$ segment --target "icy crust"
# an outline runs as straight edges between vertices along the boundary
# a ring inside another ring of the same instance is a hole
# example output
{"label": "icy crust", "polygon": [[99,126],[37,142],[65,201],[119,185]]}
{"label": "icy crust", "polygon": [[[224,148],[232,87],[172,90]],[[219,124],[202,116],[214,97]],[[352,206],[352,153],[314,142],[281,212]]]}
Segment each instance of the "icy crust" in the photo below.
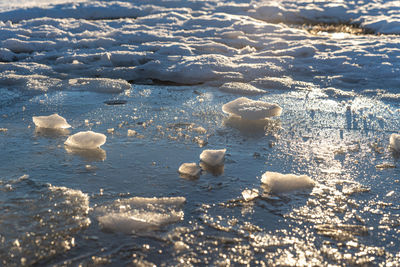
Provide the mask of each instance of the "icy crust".
{"label": "icy crust", "polygon": [[200,160],[209,166],[214,167],[220,166],[224,165],[226,149],[221,149],[219,150],[204,150],[200,155]]}
{"label": "icy crust", "polygon": [[[250,84],[258,88],[287,89],[302,89],[315,83],[336,87],[365,88],[366,82],[372,87],[396,87],[399,82],[396,67],[399,63],[397,48],[386,45],[398,43],[398,36],[351,36],[345,33],[331,34],[323,33],[313,36],[306,31],[275,22],[306,23],[357,21],[363,25],[385,32],[398,32],[398,9],[393,8],[397,3],[389,0],[382,4],[369,1],[362,4],[353,4],[340,2],[274,1],[257,1],[250,4],[218,1],[154,1],[96,1],[84,3],[62,4],[0,12],[0,85],[26,90],[37,89],[45,91],[53,88],[62,90],[69,87],[68,80],[78,78],[104,78],[144,83],[171,82],[182,84],[205,84],[223,88],[231,92],[244,93],[243,88],[225,86],[230,83]],[[79,90],[92,90],[98,86],[89,84],[87,88],[83,85],[73,87]],[[318,75],[316,69],[320,73],[331,73],[329,77]],[[103,19],[118,18],[118,20],[100,20]],[[375,60],[378,64],[371,64],[371,59]],[[256,91],[245,89],[246,93]],[[289,77],[299,77],[300,81]],[[312,84],[304,87],[304,82]]]}
{"label": "icy crust", "polygon": [[266,102],[262,101],[257,101],[244,97],[240,97],[222,106],[222,111],[228,114],[239,117],[246,120],[261,120],[267,118],[276,116],[280,116],[282,109],[279,105]]}
{"label": "icy crust", "polygon": [[275,172],[265,172],[262,176],[261,181],[268,191],[272,193],[281,193],[288,192],[296,190],[307,189],[311,188],[316,184],[309,176],[305,175],[300,175],[300,176],[292,174],[283,174]]}
{"label": "icy crust", "polygon": [[390,136],[390,148],[395,151],[398,152],[400,152],[400,134],[395,134],[395,133]]}
{"label": "icy crust", "polygon": [[34,116],[32,119],[36,127],[40,128],[59,129],[64,129],[69,128],[72,126],[71,125],[67,123],[66,119],[62,117],[57,114],[51,114],[53,115],[45,116]]}
{"label": "icy crust", "polygon": [[127,199],[119,199],[113,202],[112,204],[96,208],[95,212],[100,225],[104,230],[129,234],[137,232],[156,230],[165,225],[177,222],[183,219],[184,215],[182,208],[186,200],[184,197],[172,197],[154,198],[135,197]]}
{"label": "icy crust", "polygon": [[84,149],[96,149],[103,145],[106,141],[106,137],[104,134],[98,133],[91,131],[86,131],[84,132],[79,132],[73,135],[68,137],[64,144],[68,146],[73,148]]}

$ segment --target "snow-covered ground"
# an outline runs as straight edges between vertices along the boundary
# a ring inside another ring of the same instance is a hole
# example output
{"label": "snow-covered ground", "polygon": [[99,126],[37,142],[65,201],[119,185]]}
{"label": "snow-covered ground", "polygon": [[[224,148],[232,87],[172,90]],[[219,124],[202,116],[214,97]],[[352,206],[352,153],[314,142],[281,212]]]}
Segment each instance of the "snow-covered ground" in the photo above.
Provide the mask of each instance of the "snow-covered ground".
{"label": "snow-covered ground", "polygon": [[[0,265],[144,265],[153,263],[166,266],[263,264],[283,266],[369,265],[398,266],[400,242],[398,234],[400,189],[397,152],[392,151],[394,141],[389,139],[400,127],[400,1],[296,1],[196,0],[70,1],[66,0],[0,1],[0,151],[0,231]],[[75,133],[93,131],[102,135],[97,143],[89,134],[74,146],[68,145]],[[185,175],[180,165],[192,162],[192,175]],[[267,179],[262,183],[263,173],[275,175]],[[204,155],[218,149],[219,155]],[[45,117],[56,113],[62,117]]]}

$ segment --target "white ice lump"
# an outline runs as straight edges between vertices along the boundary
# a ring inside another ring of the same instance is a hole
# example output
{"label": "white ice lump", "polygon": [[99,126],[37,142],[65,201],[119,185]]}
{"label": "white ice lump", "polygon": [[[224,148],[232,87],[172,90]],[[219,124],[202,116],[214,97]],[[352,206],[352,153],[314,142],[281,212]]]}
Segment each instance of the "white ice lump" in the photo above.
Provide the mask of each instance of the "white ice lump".
{"label": "white ice lump", "polygon": [[316,184],[309,176],[305,175],[300,175],[300,176],[292,174],[283,174],[276,172],[265,172],[262,176],[261,182],[267,187],[270,192],[275,193],[280,193],[304,189],[311,188]]}
{"label": "white ice lump", "polygon": [[393,133],[390,137],[390,147],[394,150],[398,152],[400,152],[400,134],[397,134]]}
{"label": "white ice lump", "polygon": [[192,177],[197,177],[200,175],[201,169],[196,163],[184,163],[179,167],[178,172],[182,175],[184,175]]}
{"label": "white ice lump", "polygon": [[278,116],[282,113],[282,109],[279,105],[262,101],[256,101],[245,97],[241,97],[226,104],[222,106],[222,111],[228,114],[241,117],[242,119],[251,120],[259,120],[264,119],[269,117]]}
{"label": "white ice lump", "polygon": [[71,125],[67,123],[66,119],[62,117],[55,113],[55,114],[47,116],[33,116],[33,121],[36,127],[47,128],[60,129],[64,129],[69,128],[72,126]]}
{"label": "white ice lump", "polygon": [[64,144],[71,147],[83,149],[94,149],[98,148],[106,142],[106,137],[104,134],[98,133],[91,131],[88,131],[84,132],[79,132],[73,135],[68,137]]}
{"label": "white ice lump", "polygon": [[219,150],[204,150],[200,155],[200,160],[210,166],[220,166],[224,164],[225,156],[226,149],[221,149]]}

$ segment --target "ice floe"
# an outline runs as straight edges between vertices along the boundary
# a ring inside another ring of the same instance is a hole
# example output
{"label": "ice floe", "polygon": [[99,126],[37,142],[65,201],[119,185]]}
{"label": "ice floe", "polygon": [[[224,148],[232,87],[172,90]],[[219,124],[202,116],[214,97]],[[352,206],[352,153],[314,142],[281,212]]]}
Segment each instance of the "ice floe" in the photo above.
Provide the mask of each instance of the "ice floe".
{"label": "ice floe", "polygon": [[84,149],[96,149],[103,145],[106,141],[106,137],[104,134],[98,133],[91,131],[86,131],[84,132],[79,132],[73,135],[68,137],[69,138],[65,141],[65,145],[66,145],[73,148]]}
{"label": "ice floe", "polygon": [[95,209],[95,212],[100,225],[104,230],[127,233],[127,234],[138,233],[145,231],[149,231],[156,230],[165,225],[177,222],[183,219],[184,214],[182,210],[181,210],[186,200],[184,197],[172,197],[154,198],[135,197],[127,199],[119,199],[108,205],[101,206]]}
{"label": "ice floe", "polygon": [[392,135],[391,133],[390,140],[390,148],[397,152],[400,152],[400,134],[397,134],[393,133]]}
{"label": "ice floe", "polygon": [[45,116],[33,116],[33,118],[32,119],[36,127],[40,128],[59,129],[64,129],[69,128],[72,126],[71,125],[67,123],[66,119],[57,114],[51,114],[53,115]]}
{"label": "ice floe", "polygon": [[282,109],[279,105],[266,102],[262,101],[257,101],[244,97],[240,97],[222,106],[222,111],[230,115],[236,116],[246,120],[261,120],[267,118],[276,116],[280,116]]}
{"label": "ice floe", "polygon": [[224,165],[226,149],[220,149],[218,150],[204,150],[200,155],[200,160],[204,163],[211,167],[215,167]]}
{"label": "ice floe", "polygon": [[178,171],[182,176],[187,177],[192,177],[194,178],[199,177],[200,173],[201,173],[201,169],[198,165],[197,163],[184,163],[179,167]]}
{"label": "ice floe", "polygon": [[292,191],[296,190],[307,189],[311,188],[316,184],[309,176],[305,175],[283,174],[276,172],[265,172],[262,176],[261,182],[266,188],[269,192],[274,193],[280,193]]}

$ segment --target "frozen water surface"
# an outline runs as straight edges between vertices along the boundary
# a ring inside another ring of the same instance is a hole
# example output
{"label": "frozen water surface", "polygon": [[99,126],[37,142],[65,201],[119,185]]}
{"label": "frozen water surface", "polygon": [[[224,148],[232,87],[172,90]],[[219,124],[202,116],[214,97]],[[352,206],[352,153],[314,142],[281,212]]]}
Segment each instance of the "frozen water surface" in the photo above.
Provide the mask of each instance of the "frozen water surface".
{"label": "frozen water surface", "polygon": [[[396,1],[315,2],[305,1],[125,1],[41,1],[0,2],[0,143],[0,265],[9,266],[33,265],[44,266],[106,265],[115,266],[156,264],[162,266],[215,265],[326,266],[330,265],[397,266],[400,261],[399,164],[395,138],[400,126],[399,81],[400,46],[398,20],[400,12]],[[244,120],[225,116],[222,106],[246,94],[252,101],[278,104],[282,109],[280,116],[272,119]],[[262,175],[266,172],[307,175],[316,182],[312,189],[273,194],[262,186]],[[108,139],[100,149],[71,149],[63,143],[72,134],[87,131],[103,133]],[[31,117],[59,113],[73,126],[67,130],[36,128]],[[209,169],[198,160],[201,152],[226,147],[223,168]],[[178,170],[183,162],[194,162],[204,169],[199,179],[181,179]],[[255,88],[263,93],[251,95]]]}

